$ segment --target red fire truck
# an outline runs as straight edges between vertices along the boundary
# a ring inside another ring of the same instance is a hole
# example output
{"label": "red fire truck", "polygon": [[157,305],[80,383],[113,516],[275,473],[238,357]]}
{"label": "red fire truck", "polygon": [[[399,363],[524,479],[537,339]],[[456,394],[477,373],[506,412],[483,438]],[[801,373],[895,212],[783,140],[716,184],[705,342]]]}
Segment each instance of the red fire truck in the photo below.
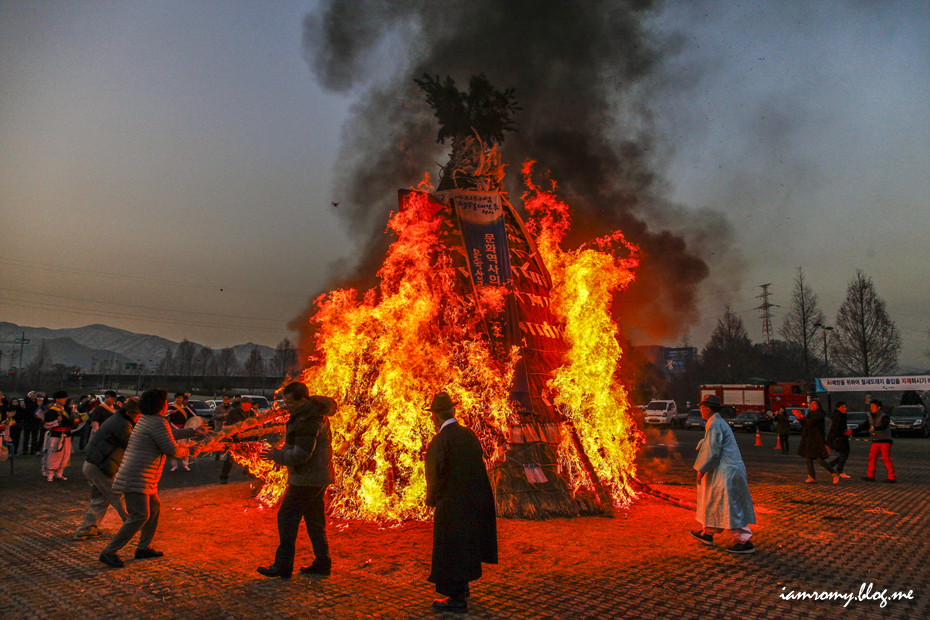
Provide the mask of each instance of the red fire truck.
{"label": "red fire truck", "polygon": [[721,399],[722,404],[733,408],[737,414],[746,411],[776,411],[781,407],[806,407],[808,403],[807,391],[804,382],[796,382],[778,383],[773,382],[765,384],[734,384],[728,385],[722,384],[700,385],[700,399],[703,400],[706,396],[715,395]]}

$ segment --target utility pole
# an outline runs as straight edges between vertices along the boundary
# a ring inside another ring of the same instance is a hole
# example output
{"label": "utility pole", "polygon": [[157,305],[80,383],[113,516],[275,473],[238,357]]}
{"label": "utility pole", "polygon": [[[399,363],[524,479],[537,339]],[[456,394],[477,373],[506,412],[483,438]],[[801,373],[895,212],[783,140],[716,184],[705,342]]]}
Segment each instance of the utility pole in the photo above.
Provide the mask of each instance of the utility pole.
{"label": "utility pole", "polygon": [[762,299],[762,304],[755,309],[763,311],[761,317],[763,321],[763,330],[765,334],[767,348],[771,346],[772,327],[771,322],[772,316],[770,309],[778,306],[769,302],[770,293],[767,288],[772,284],[770,283],[759,285],[763,292],[755,298]]}
{"label": "utility pole", "polygon": [[19,390],[21,378],[20,377],[22,373],[24,349],[25,344],[29,344],[30,340],[25,338],[25,332],[22,332],[21,337],[12,341],[0,341],[0,344],[13,344],[14,346],[10,353],[10,369],[12,370],[14,361],[15,351],[15,345],[20,344],[19,365],[16,374],[15,390]]}

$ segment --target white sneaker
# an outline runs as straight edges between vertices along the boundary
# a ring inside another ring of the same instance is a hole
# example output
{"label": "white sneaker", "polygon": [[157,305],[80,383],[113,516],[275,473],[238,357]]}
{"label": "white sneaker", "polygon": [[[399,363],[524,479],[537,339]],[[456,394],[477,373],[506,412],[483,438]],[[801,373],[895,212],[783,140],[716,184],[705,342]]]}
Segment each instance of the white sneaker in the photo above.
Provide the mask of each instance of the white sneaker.
{"label": "white sneaker", "polygon": [[810,476],[808,476],[806,480],[803,482],[808,483],[816,483],[816,479]]}
{"label": "white sneaker", "polygon": [[47,476],[46,478],[47,482],[53,482],[54,480],[53,476]]}
{"label": "white sneaker", "polygon": [[840,477],[838,474],[834,474],[833,477],[833,484],[838,484],[840,481]]}
{"label": "white sneaker", "polygon": [[177,466],[172,466],[174,467],[171,467],[170,471],[175,471],[177,470]]}
{"label": "white sneaker", "polygon": [[188,466],[184,466],[183,469],[186,471],[191,471],[191,470]]}
{"label": "white sneaker", "polygon": [[844,478],[849,479],[850,477],[850,476],[844,473],[840,473],[839,476],[840,478]]}

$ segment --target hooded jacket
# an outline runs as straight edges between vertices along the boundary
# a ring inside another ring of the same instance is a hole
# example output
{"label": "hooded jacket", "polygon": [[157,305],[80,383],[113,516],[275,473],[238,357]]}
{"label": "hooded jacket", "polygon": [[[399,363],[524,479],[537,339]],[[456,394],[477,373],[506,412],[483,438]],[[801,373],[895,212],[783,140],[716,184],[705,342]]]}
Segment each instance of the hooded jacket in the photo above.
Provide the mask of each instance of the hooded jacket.
{"label": "hooded jacket", "polygon": [[277,464],[285,465],[288,470],[288,484],[305,487],[324,487],[334,482],[334,472],[332,462],[331,433],[328,417],[336,412],[336,404],[333,399],[323,396],[311,396],[309,400],[290,416],[286,426],[285,442],[282,448],[269,452],[269,458]]}

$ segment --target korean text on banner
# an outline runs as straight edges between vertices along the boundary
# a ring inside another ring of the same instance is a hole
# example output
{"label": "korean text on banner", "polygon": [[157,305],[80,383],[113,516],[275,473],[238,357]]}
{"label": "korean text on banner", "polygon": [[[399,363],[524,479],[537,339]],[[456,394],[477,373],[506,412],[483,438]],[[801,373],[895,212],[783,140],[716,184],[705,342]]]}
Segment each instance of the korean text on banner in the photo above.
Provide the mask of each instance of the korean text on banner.
{"label": "korean text on banner", "polygon": [[864,392],[881,391],[906,391],[910,390],[923,391],[930,391],[930,375],[919,375],[915,376],[858,377],[836,378],[820,378],[816,379],[817,392],[851,392],[860,391]]}

